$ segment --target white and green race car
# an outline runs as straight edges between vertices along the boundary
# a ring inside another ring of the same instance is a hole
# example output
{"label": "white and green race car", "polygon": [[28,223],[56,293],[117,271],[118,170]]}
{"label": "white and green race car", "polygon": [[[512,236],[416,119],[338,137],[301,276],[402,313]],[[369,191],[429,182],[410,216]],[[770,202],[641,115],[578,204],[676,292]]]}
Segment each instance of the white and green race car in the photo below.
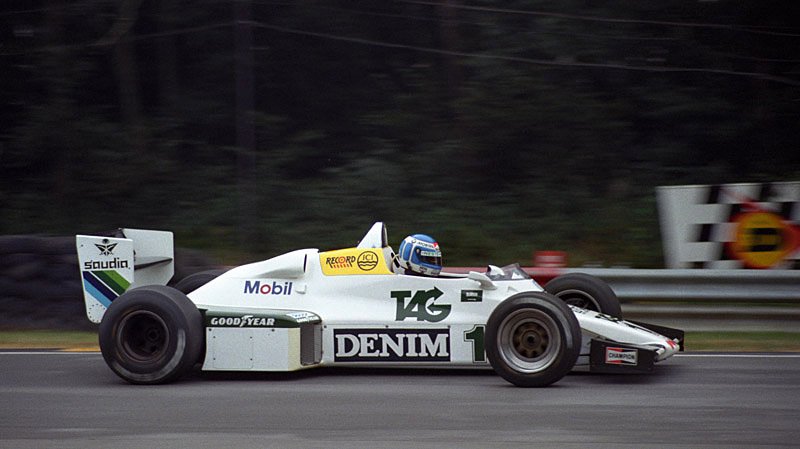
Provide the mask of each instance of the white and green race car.
{"label": "white and green race car", "polygon": [[99,323],[99,343],[105,361],[116,374],[133,384],[169,383],[200,363],[203,371],[292,371],[323,366],[376,367],[490,367],[512,384],[531,388],[553,384],[575,367],[588,367],[589,371],[618,372],[652,371],[654,363],[670,357],[683,347],[683,331],[622,320],[617,296],[603,281],[585,274],[568,274],[555,278],[543,288],[516,264],[500,268],[490,264],[485,272],[445,273],[432,277],[397,274],[392,269],[394,254],[388,242],[384,224],[376,222],[356,247],[330,251],[303,249],[224,271],[197,272],[171,287],[165,286],[173,276],[173,240],[171,232],[123,229],[115,236],[76,236],[87,315],[92,322]]}

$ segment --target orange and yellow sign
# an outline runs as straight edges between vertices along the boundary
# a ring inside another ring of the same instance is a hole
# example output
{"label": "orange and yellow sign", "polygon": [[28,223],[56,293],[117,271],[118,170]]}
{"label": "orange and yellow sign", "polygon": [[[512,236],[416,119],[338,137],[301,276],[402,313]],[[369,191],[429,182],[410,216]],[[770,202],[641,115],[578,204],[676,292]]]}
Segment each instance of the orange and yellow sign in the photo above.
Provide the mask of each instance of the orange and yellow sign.
{"label": "orange and yellow sign", "polygon": [[786,221],[779,215],[769,212],[747,212],[738,216],[732,221],[735,223],[734,240],[727,245],[732,256],[744,262],[748,268],[769,268],[777,264],[800,247],[800,230]]}

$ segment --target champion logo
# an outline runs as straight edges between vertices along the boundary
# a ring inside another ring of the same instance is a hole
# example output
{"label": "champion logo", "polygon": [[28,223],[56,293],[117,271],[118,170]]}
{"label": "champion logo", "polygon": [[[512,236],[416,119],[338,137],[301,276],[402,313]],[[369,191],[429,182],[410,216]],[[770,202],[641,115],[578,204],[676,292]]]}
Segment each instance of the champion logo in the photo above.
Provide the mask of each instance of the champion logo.
{"label": "champion logo", "polygon": [[606,352],[605,363],[617,365],[638,365],[638,351],[635,349],[612,347],[607,347]]}

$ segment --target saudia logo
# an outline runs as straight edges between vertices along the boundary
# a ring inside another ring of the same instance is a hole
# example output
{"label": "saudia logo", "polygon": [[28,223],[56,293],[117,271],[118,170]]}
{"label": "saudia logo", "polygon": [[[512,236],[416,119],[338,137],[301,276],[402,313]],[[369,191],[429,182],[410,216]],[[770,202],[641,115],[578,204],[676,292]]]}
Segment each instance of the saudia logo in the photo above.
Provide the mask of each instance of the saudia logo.
{"label": "saudia logo", "polygon": [[92,261],[92,260],[84,262],[84,270],[86,271],[90,270],[111,269],[117,268],[118,269],[126,268],[130,268],[129,261],[120,259],[116,257],[110,261]]}
{"label": "saudia logo", "polygon": [[103,239],[102,244],[94,244],[100,251],[100,255],[109,256],[113,255],[113,251],[117,244],[118,243],[109,244],[109,239]]}
{"label": "saudia logo", "polygon": [[[127,260],[123,260],[117,257],[115,257],[111,260],[100,261],[90,260],[84,262],[84,270],[86,271],[90,270],[113,269],[125,269],[130,268],[130,262]],[[99,256],[113,256],[113,252],[118,244],[116,243],[112,243],[107,239],[103,239],[101,244],[94,244],[99,251]]]}
{"label": "saudia logo", "polygon": [[275,281],[270,284],[266,282],[262,284],[260,280],[251,281],[246,279],[244,287],[244,294],[251,294],[274,295],[290,295],[293,284],[292,282],[285,282],[281,284],[277,281]]}
{"label": "saudia logo", "polygon": [[412,291],[392,291],[390,296],[397,301],[396,316],[396,321],[403,321],[407,318],[414,318],[418,321],[438,322],[443,320],[449,315],[452,305],[433,304],[435,300],[442,296],[443,292],[436,287],[430,290],[421,290],[414,292],[412,297]]}
{"label": "saudia logo", "polygon": [[445,329],[335,329],[334,333],[335,341],[335,361],[340,362],[417,362],[424,361],[445,362],[450,360],[449,330]]}

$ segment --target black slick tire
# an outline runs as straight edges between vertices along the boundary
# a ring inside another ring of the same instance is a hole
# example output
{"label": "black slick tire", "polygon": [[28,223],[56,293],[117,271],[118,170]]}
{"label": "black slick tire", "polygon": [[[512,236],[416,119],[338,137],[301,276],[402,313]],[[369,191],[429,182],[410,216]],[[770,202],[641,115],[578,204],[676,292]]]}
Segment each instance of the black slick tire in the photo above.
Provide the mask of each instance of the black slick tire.
{"label": "black slick tire", "polygon": [[114,300],[104,315],[99,327],[99,341],[101,352],[108,366],[120,377],[133,384],[157,384],[171,382],[186,372],[199,360],[203,346],[204,333],[202,315],[186,295],[171,287],[154,285],[132,289]]}
{"label": "black slick tire", "polygon": [[623,318],[619,299],[607,283],[596,277],[583,273],[570,273],[559,276],[547,283],[544,287],[545,291],[561,299],[566,303],[577,307],[595,311],[617,318]]}
{"label": "black slick tire", "polygon": [[207,270],[191,274],[182,279],[174,285],[174,288],[185,294],[188,294],[211,281],[228,270],[222,269],[216,269],[214,270]]}
{"label": "black slick tire", "polygon": [[582,340],[581,329],[573,312],[564,302],[547,293],[527,292],[510,297],[498,305],[489,317],[486,329],[486,355],[492,367],[504,379],[517,386],[524,387],[543,387],[558,381],[572,369],[580,352]]}

